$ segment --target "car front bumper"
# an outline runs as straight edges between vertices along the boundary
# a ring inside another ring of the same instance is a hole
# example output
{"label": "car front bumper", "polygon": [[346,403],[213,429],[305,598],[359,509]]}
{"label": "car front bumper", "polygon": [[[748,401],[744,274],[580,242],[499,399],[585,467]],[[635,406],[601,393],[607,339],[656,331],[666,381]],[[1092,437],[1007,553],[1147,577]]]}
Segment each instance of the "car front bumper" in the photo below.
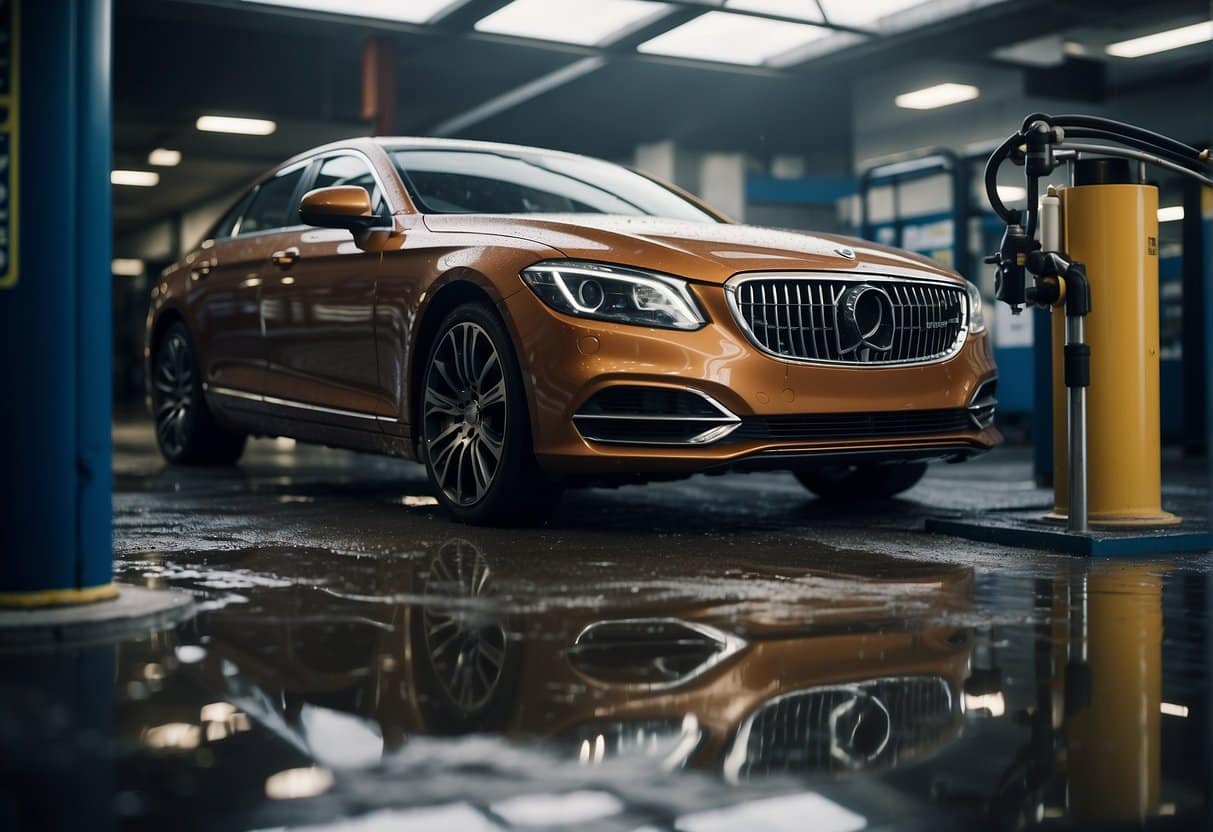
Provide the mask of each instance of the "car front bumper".
{"label": "car front bumper", "polygon": [[[987,333],[969,337],[955,355],[936,363],[896,366],[844,366],[792,362],[766,355],[748,341],[732,317],[722,287],[697,285],[693,288],[710,321],[694,332],[655,329],[571,318],[551,310],[528,290],[511,293],[501,307],[517,344],[531,415],[534,450],[542,467],[553,474],[677,474],[727,467],[790,467],[806,460],[834,463],[963,458],[986,451],[1001,442],[1001,433],[984,419],[935,422],[925,432],[912,416],[898,430],[895,419],[924,412],[962,414],[971,410],[980,389],[997,374]],[[573,419],[598,392],[619,385],[681,389],[705,395],[741,422],[737,429],[703,442],[653,443],[587,440]],[[785,426],[797,423],[796,417],[816,417],[813,429],[798,434]],[[875,420],[886,426],[883,432],[854,428]],[[831,435],[828,425],[842,422],[848,426]],[[780,430],[763,429],[770,424],[782,425]]]}

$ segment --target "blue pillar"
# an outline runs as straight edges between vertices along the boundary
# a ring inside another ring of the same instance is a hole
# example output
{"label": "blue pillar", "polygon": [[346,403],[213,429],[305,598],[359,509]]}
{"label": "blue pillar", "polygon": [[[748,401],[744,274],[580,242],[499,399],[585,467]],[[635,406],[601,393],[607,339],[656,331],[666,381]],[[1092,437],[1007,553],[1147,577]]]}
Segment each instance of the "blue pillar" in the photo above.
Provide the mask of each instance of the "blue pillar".
{"label": "blue pillar", "polygon": [[1,171],[7,206],[0,278],[0,572],[0,604],[28,605],[94,600],[112,596],[111,489],[111,214],[109,178],[111,143],[111,0],[0,0],[6,44],[11,53],[9,86],[0,91],[9,106],[0,143],[8,142],[10,164]]}

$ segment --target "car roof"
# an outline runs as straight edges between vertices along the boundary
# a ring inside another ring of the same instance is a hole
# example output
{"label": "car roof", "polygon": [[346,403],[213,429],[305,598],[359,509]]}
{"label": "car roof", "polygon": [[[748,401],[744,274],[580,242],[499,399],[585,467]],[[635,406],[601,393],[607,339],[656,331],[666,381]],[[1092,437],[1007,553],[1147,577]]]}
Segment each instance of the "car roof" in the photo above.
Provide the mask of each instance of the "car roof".
{"label": "car roof", "polygon": [[580,155],[558,150],[504,143],[430,137],[386,136],[382,137],[354,137],[333,142],[301,152],[282,163],[279,167],[287,167],[299,161],[321,154],[343,149],[360,149],[364,151],[369,147],[377,146],[388,152],[409,149],[499,152],[514,154],[537,153],[575,158],[590,158]]}

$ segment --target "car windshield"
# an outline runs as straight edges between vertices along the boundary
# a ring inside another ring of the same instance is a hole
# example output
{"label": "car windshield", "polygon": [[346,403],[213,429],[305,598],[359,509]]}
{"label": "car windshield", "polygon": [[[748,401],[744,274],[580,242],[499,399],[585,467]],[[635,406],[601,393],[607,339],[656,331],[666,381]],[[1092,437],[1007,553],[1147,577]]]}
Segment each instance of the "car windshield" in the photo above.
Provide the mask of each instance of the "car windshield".
{"label": "car windshield", "polygon": [[475,150],[407,149],[394,151],[391,155],[413,200],[422,212],[447,214],[462,213],[508,214],[581,213],[647,216],[715,223],[721,220],[665,186],[620,166],[589,158],[539,152],[507,153]]}

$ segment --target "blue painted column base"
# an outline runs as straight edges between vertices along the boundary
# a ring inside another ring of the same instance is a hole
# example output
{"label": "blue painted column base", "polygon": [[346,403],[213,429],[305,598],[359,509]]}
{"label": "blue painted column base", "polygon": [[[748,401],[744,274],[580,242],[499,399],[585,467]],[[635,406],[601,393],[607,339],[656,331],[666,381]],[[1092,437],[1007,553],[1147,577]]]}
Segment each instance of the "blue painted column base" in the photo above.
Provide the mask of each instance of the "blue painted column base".
{"label": "blue painted column base", "polygon": [[1156,529],[1093,530],[1083,534],[1071,533],[1057,523],[1043,520],[1043,513],[1038,509],[1026,511],[1009,511],[989,512],[956,518],[927,518],[925,531],[999,545],[1090,557],[1126,557],[1130,558],[1198,552],[1213,552],[1213,535],[1206,522]]}

